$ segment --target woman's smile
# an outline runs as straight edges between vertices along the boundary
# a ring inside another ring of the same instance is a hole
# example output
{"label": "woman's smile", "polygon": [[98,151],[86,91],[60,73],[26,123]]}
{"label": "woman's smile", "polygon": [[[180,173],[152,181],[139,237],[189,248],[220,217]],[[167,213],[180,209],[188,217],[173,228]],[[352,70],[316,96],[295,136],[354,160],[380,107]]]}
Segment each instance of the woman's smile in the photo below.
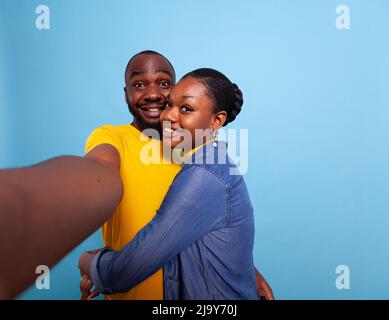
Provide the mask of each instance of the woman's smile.
{"label": "woman's smile", "polygon": [[[174,140],[179,137],[180,137],[183,131],[182,129],[175,129],[168,125],[167,126],[163,125],[163,129],[162,131],[164,140],[165,138]],[[164,123],[166,123],[165,121]]]}

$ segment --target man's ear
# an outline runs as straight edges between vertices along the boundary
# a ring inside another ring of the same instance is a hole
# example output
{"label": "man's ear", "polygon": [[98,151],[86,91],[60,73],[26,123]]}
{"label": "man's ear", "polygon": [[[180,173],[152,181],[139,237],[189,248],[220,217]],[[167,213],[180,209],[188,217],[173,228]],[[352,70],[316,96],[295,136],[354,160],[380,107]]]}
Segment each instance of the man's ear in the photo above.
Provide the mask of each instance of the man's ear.
{"label": "man's ear", "polygon": [[126,87],[122,88],[124,89],[125,101],[128,105],[129,103],[127,93],[127,88]]}
{"label": "man's ear", "polygon": [[211,127],[213,131],[219,130],[223,125],[227,119],[227,112],[225,111],[221,111],[217,113],[213,116],[212,124],[211,122]]}

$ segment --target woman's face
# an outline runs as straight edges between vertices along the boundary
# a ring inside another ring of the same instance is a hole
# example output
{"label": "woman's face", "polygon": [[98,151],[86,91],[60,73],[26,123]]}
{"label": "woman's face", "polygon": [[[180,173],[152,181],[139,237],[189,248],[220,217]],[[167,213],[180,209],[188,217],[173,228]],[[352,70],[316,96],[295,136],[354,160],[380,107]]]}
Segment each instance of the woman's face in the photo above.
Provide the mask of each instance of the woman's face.
{"label": "woman's face", "polygon": [[[191,77],[187,77],[178,82],[171,91],[168,97],[168,103],[160,118],[162,125],[164,144],[174,149],[179,144],[180,147],[191,149],[204,143],[212,138],[212,131],[218,129],[222,124],[219,126],[218,115],[214,113],[214,104],[210,97],[207,95],[205,86],[197,79]],[[203,132],[204,136],[200,137]],[[196,140],[196,134],[198,135]]]}

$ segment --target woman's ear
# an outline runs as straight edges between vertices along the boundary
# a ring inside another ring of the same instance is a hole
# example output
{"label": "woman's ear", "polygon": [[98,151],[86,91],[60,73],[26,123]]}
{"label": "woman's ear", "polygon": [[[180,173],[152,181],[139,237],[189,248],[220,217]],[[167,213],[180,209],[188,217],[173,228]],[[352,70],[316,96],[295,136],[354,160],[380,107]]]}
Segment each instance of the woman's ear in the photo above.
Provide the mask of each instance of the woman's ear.
{"label": "woman's ear", "polygon": [[212,130],[215,131],[221,128],[227,119],[227,112],[225,111],[221,111],[217,113],[213,116],[213,119],[211,125]]}

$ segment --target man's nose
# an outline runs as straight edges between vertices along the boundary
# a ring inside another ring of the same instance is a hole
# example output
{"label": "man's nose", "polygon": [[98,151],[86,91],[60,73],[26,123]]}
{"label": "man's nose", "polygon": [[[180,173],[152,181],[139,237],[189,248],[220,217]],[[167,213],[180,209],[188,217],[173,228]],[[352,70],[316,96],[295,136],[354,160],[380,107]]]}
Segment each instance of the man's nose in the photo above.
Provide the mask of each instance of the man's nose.
{"label": "man's nose", "polygon": [[160,91],[155,85],[150,85],[152,86],[149,86],[145,94],[144,99],[146,101],[160,102],[161,101],[165,98],[164,97]]}

